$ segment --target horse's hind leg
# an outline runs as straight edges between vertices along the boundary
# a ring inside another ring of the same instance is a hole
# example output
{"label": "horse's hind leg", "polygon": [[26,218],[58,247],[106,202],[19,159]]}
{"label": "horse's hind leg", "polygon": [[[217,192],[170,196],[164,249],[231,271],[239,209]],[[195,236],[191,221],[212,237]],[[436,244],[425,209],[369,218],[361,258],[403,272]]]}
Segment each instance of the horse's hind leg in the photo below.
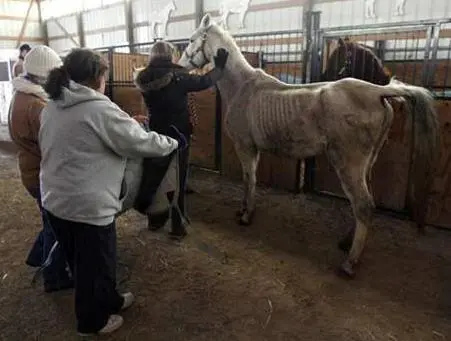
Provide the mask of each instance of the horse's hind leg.
{"label": "horse's hind leg", "polygon": [[[379,136],[374,146],[371,151],[369,161],[369,165],[366,170],[367,174],[367,183],[371,183],[372,175],[372,170],[383,147],[387,139],[388,134],[393,121],[394,113],[392,106],[388,103],[386,103],[386,115],[384,120],[382,123],[380,131]],[[355,227],[348,228],[348,230],[343,239],[339,242],[338,246],[341,250],[345,252],[349,252],[351,248],[354,236]]]}
{"label": "horse's hind leg", "polygon": [[243,175],[244,189],[244,195],[241,208],[237,213],[239,219],[239,223],[243,225],[251,225],[255,210],[255,193],[257,180],[256,175],[259,159],[259,152],[253,148],[244,148],[236,143],[235,148],[238,157],[241,163]]}
{"label": "horse's hind leg", "polygon": [[365,245],[369,225],[373,214],[374,206],[373,198],[368,189],[367,180],[367,173],[370,166],[370,155],[366,155],[359,153],[354,153],[350,155],[345,152],[341,153],[329,149],[328,153],[332,163],[336,170],[341,182],[343,189],[350,200],[356,222],[352,240],[352,244],[347,258],[341,265],[340,270],[350,277],[354,277],[355,273],[354,267],[359,261]]}

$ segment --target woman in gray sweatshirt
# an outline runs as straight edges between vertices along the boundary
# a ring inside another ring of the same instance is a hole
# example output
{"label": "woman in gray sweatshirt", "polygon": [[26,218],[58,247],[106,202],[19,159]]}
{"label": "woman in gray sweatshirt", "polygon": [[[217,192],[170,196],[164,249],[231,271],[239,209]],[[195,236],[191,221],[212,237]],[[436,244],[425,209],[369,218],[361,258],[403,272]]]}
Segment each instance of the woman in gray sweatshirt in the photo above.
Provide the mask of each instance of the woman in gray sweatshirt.
{"label": "woman in gray sweatshirt", "polygon": [[105,79],[108,68],[107,62],[98,54],[88,49],[75,49],[65,58],[63,66],[50,72],[45,88],[51,100],[41,113],[41,123],[39,141],[42,156],[40,177],[42,204],[57,238],[65,253],[75,280],[75,308],[79,334],[109,333],[119,328],[124,321],[118,312],[130,306],[134,299],[131,293],[119,294],[116,289],[116,243],[115,216],[121,209],[128,190],[123,181],[127,158],[143,158],[167,156],[177,148],[178,142],[172,138],[152,132],[146,132],[138,123],[103,94],[105,89]]}

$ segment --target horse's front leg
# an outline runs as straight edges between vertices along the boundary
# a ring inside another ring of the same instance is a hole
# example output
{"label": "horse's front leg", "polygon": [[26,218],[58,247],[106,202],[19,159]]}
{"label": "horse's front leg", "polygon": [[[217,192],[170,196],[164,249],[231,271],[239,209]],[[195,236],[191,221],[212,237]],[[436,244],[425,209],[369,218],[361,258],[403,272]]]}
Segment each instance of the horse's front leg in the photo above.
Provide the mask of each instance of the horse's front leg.
{"label": "horse's front leg", "polygon": [[235,147],[242,166],[244,186],[244,195],[241,209],[238,213],[239,219],[239,223],[242,225],[250,225],[252,221],[255,211],[255,195],[257,178],[256,175],[259,159],[259,155],[258,151],[254,148],[247,148],[237,145]]}
{"label": "horse's front leg", "polygon": [[242,175],[244,192],[243,196],[239,210],[237,210],[236,214],[237,218],[241,218],[243,215],[247,210],[248,195],[249,189],[249,176],[247,172],[246,172],[243,167],[242,171]]}

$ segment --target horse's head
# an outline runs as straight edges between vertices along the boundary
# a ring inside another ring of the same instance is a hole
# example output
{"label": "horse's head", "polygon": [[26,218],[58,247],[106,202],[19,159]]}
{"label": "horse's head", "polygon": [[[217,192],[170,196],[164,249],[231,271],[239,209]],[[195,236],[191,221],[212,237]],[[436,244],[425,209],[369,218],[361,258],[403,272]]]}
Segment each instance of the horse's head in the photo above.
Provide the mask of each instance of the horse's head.
{"label": "horse's head", "polygon": [[326,69],[322,76],[322,81],[332,81],[348,77],[352,77],[374,83],[379,84],[388,84],[390,78],[390,74],[387,69],[383,67],[382,62],[375,54],[371,47],[367,46],[351,41],[347,38],[344,39],[340,38],[336,49],[334,49],[327,61]]}
{"label": "horse's head", "polygon": [[343,39],[339,37],[337,46],[332,52],[329,57],[327,61],[326,69],[323,75],[323,80],[332,81],[351,76],[350,72],[352,63],[353,53],[353,47],[350,42],[348,38]]}
{"label": "horse's head", "polygon": [[221,44],[219,38],[225,34],[226,32],[215,23],[211,18],[210,14],[206,14],[202,19],[199,26],[190,38],[190,42],[184,51],[178,63],[189,70],[202,68],[213,60],[214,55]]}

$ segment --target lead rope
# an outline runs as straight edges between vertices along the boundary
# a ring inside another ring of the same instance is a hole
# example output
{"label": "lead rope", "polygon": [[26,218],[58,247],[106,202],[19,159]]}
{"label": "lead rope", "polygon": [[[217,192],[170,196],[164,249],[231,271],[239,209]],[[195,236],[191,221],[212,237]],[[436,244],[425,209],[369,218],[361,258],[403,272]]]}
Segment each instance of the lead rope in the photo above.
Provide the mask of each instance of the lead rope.
{"label": "lead rope", "polygon": [[49,253],[46,259],[43,263],[36,271],[32,279],[32,285],[35,285],[37,281],[38,277],[43,271],[46,268],[51,265],[53,258],[53,254],[59,244],[59,242],[57,241],[55,241],[51,248]]}
{"label": "lead rope", "polygon": [[181,210],[178,204],[178,199],[180,195],[180,191],[185,189],[180,189],[180,162],[179,164],[180,155],[180,151],[188,147],[187,141],[184,135],[173,125],[169,127],[172,128],[184,143],[184,148],[178,148],[175,155],[176,163],[176,186],[173,199],[169,206],[169,220],[173,219],[172,218],[172,208],[174,208],[181,217],[182,224],[186,225],[189,223],[184,214]]}

